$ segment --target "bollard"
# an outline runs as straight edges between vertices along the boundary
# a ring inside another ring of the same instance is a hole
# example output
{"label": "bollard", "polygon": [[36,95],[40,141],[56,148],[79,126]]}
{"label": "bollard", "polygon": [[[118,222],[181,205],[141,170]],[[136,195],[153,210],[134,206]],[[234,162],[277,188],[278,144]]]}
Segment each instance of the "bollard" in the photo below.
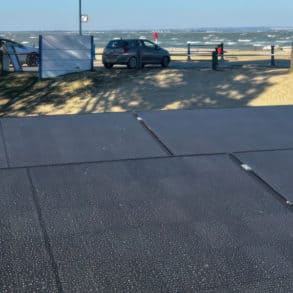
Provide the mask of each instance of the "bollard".
{"label": "bollard", "polygon": [[273,44],[271,47],[271,66],[275,66],[275,47]]}
{"label": "bollard", "polygon": [[215,48],[216,56],[216,65],[220,64],[219,63],[219,54],[220,56],[219,51],[219,46]]}
{"label": "bollard", "polygon": [[188,46],[187,51],[187,61],[191,61],[191,44],[189,43],[186,45]]}
{"label": "bollard", "polygon": [[216,50],[212,52],[212,68],[213,70],[217,70],[218,61],[218,57],[217,50]]}

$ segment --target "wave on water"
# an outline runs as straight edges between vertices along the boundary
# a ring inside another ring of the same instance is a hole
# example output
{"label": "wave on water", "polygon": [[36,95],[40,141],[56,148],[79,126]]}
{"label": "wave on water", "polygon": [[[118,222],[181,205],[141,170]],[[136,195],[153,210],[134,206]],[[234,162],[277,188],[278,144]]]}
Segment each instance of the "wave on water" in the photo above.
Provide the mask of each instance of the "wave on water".
{"label": "wave on water", "polygon": [[[225,47],[230,49],[245,50],[252,50],[256,48],[262,48],[266,46],[276,45],[281,47],[290,46],[293,40],[293,31],[288,29],[289,30],[269,30],[257,32],[256,30],[246,32],[242,30],[220,31],[213,31],[209,30],[203,31],[195,31],[189,30],[183,31],[169,30],[159,31],[159,41],[162,47],[184,48],[189,43],[196,45],[206,45],[212,47],[223,42]],[[114,31],[85,31],[84,35],[93,35],[96,48],[101,48],[105,47],[109,40],[116,38],[141,38],[153,41],[153,30],[140,30],[134,31],[120,30]],[[29,45],[34,45],[40,34],[46,35],[47,34],[78,34],[78,31],[58,32],[49,32],[44,31],[40,32],[0,32],[1,37],[13,40],[17,42]]]}
{"label": "wave on water", "polygon": [[271,48],[271,46],[267,45],[269,46],[265,46],[261,49],[266,50],[270,50]]}
{"label": "wave on water", "polygon": [[210,40],[213,42],[217,42],[220,43],[226,41],[223,39],[214,39]]}
{"label": "wave on water", "polygon": [[209,42],[204,42],[205,45],[218,45],[219,43],[220,42],[212,41],[207,41]]}

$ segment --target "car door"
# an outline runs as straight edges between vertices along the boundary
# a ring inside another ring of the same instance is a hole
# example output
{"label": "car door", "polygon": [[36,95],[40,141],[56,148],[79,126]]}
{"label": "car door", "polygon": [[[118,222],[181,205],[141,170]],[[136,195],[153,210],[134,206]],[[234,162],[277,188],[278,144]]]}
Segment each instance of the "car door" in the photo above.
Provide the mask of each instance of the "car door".
{"label": "car door", "polygon": [[159,63],[161,62],[161,58],[159,50],[157,45],[147,40],[143,40],[142,43],[142,61],[143,63],[154,64]]}

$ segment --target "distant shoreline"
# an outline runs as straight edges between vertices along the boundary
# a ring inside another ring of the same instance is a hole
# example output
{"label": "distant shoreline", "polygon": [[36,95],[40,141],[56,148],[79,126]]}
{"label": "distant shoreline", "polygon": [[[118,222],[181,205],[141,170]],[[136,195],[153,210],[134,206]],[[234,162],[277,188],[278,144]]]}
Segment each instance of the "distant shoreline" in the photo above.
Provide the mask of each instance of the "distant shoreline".
{"label": "distant shoreline", "polygon": [[[154,31],[166,33],[171,32],[196,32],[200,33],[213,32],[233,32],[237,33],[250,32],[260,32],[283,31],[293,31],[293,27],[289,26],[289,27],[284,26],[272,27],[267,26],[261,27],[248,26],[243,27],[241,26],[237,27],[210,27],[188,28],[145,28],[131,29],[127,28],[123,29],[89,29],[91,30],[84,29],[83,31],[84,33],[103,32],[154,32]],[[6,33],[10,32],[17,33],[31,33],[29,32],[35,33],[39,32],[44,33],[44,32],[53,33],[78,33],[77,29],[75,30],[45,30],[39,29],[41,30],[0,30],[0,33]]]}
{"label": "distant shoreline", "polygon": [[[211,28],[203,29],[191,29],[181,30],[177,29],[171,30],[157,31],[159,34],[159,45],[166,48],[187,48],[187,42],[191,42],[195,44],[202,44],[212,48],[223,42],[226,49],[233,50],[251,50],[255,51],[265,49],[269,49],[272,44],[276,49],[281,48],[287,48],[291,47],[293,40],[293,28],[284,28],[277,30],[274,28],[256,28],[235,28],[215,29]],[[101,48],[105,47],[109,40],[116,38],[128,39],[135,38],[145,38],[153,41],[153,36],[154,30],[110,30],[106,31],[101,30],[97,31],[84,31],[84,35],[93,35],[96,48]],[[38,47],[38,34],[66,34],[73,35],[77,33],[76,31],[31,31],[27,32],[21,31],[0,32],[0,37],[11,39],[24,45],[33,46]]]}

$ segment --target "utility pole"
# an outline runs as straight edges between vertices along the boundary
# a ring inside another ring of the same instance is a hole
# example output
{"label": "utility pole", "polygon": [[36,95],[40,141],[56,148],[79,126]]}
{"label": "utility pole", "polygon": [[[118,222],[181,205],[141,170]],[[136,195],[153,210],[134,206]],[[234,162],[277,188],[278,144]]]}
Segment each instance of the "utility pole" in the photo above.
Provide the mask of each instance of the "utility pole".
{"label": "utility pole", "polygon": [[81,0],[79,0],[79,35],[82,35],[82,13],[81,10],[82,12],[81,4]]}

